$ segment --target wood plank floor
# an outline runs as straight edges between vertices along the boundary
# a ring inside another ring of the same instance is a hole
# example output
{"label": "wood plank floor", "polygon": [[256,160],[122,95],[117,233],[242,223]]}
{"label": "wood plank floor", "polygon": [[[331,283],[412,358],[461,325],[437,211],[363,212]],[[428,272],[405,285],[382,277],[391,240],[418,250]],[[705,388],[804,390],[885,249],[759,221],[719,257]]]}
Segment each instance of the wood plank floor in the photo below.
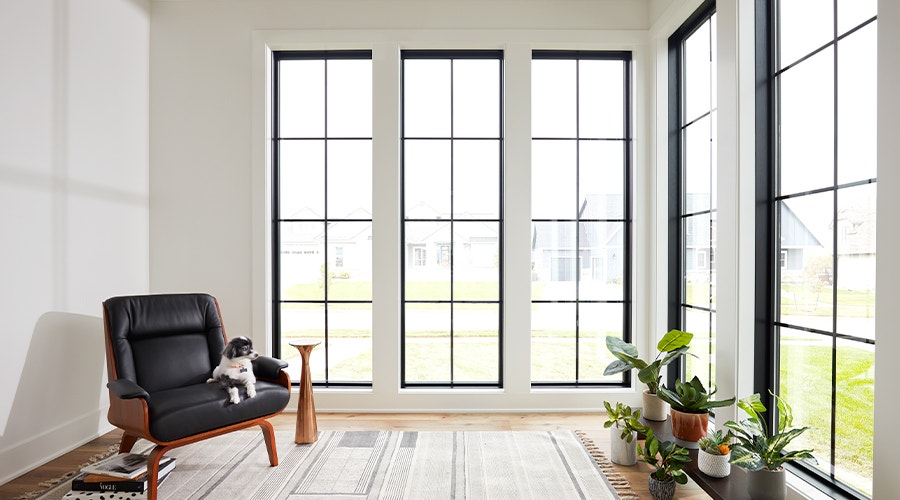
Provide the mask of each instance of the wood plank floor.
{"label": "wood plank floor", "polygon": [[[318,413],[317,420],[319,430],[549,430],[563,429],[582,430],[602,450],[609,452],[609,432],[603,428],[604,415],[597,413]],[[73,470],[93,456],[118,443],[122,432],[115,430],[38,468],[0,486],[0,499],[12,499],[27,492],[42,489],[39,484]],[[617,466],[617,470],[628,479],[634,491],[642,498],[651,499],[647,489],[647,475],[651,469],[647,464],[639,463],[631,467]],[[685,485],[678,485],[675,498],[686,500],[710,499],[693,481]],[[294,430],[296,413],[286,412],[271,420],[277,430]]]}

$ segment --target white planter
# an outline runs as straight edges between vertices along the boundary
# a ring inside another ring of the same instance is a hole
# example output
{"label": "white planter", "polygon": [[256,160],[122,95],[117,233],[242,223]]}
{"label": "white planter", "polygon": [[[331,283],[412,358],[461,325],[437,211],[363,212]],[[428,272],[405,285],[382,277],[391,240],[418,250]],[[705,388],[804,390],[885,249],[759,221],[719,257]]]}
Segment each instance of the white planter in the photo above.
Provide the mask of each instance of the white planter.
{"label": "white planter", "polygon": [[626,466],[636,465],[637,461],[637,433],[633,430],[630,443],[621,438],[621,429],[615,426],[609,427],[610,435],[611,451],[610,456],[610,460],[614,463]]}
{"label": "white planter", "polygon": [[731,454],[723,455],[718,455],[712,454],[700,449],[698,453],[698,467],[701,472],[711,477],[720,478],[730,475],[731,465],[729,462]]}
{"label": "white planter", "polygon": [[643,404],[642,415],[645,419],[655,421],[666,421],[670,410],[670,405],[654,394],[650,394],[648,390],[645,389],[643,393]]}

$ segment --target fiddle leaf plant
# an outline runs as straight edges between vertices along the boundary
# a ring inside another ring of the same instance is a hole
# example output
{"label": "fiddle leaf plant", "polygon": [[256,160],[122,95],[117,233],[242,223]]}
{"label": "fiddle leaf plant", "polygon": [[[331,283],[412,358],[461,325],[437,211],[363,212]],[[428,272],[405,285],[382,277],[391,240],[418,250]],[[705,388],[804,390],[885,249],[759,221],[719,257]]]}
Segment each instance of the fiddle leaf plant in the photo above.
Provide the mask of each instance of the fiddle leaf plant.
{"label": "fiddle leaf plant", "polygon": [[657,345],[658,353],[654,360],[649,363],[639,358],[638,347],[624,341],[620,338],[612,336],[607,336],[606,341],[607,348],[613,356],[617,358],[606,367],[603,374],[605,376],[617,374],[632,369],[638,369],[638,379],[646,385],[650,394],[657,394],[661,378],[660,372],[662,367],[667,365],[680,356],[687,353],[693,334],[674,329],[666,333]]}
{"label": "fiddle leaf plant", "polygon": [[676,380],[674,392],[664,385],[658,389],[658,396],[664,401],[670,404],[672,408],[685,413],[700,414],[709,413],[710,409],[720,407],[729,406],[735,403],[735,398],[718,401],[709,399],[717,392],[717,388],[713,387],[711,391],[707,392],[707,390],[697,376],[694,376],[691,381],[686,383],[680,380]]}
{"label": "fiddle leaf plant", "polygon": [[609,428],[614,426],[622,431],[620,438],[631,444],[636,432],[643,432],[644,427],[639,421],[641,410],[633,410],[630,406],[617,402],[614,407],[608,402],[604,400],[604,406],[606,410],[608,419],[604,424],[604,428]]}
{"label": "fiddle leaf plant", "polygon": [[688,450],[670,441],[660,442],[653,433],[652,429],[646,428],[646,438],[642,447],[639,443],[637,449],[642,461],[654,467],[654,471],[649,475],[658,481],[665,482],[672,480],[679,484],[686,484],[687,476],[683,469],[687,463],[691,461]]}
{"label": "fiddle leaf plant", "polygon": [[792,428],[793,420],[792,410],[786,401],[769,391],[776,400],[779,413],[778,431],[770,433],[765,420],[760,413],[767,411],[758,392],[740,400],[736,405],[750,416],[746,419],[739,422],[729,421],[725,423],[736,441],[733,445],[731,463],[751,471],[766,469],[772,471],[780,469],[784,463],[800,459],[806,459],[817,463],[811,449],[792,451],[784,451],[791,441],[810,429],[810,427]]}

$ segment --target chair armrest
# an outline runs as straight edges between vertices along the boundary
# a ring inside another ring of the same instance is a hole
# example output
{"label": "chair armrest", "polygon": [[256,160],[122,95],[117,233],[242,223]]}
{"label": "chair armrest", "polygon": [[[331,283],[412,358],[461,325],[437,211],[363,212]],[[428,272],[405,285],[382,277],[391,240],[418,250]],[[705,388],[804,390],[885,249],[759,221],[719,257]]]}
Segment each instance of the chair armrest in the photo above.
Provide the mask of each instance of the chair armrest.
{"label": "chair armrest", "polygon": [[120,379],[108,382],[107,387],[115,396],[121,399],[129,399],[140,398],[149,399],[149,395],[146,390],[145,390],[135,383],[126,379]]}
{"label": "chair armrest", "polygon": [[262,378],[275,379],[279,379],[279,372],[283,369],[288,367],[288,363],[280,359],[266,356],[260,356],[252,362],[254,374]]}

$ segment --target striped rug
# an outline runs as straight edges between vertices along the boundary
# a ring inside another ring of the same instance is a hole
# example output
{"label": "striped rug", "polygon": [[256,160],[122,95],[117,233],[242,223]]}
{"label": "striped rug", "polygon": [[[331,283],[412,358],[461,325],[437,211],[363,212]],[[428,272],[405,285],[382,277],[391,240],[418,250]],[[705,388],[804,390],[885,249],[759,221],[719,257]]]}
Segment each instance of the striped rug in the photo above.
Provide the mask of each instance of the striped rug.
{"label": "striped rug", "polygon": [[[620,497],[574,431],[433,431],[421,432],[399,431],[323,431],[313,445],[295,445],[293,432],[276,431],[280,466],[270,468],[261,433],[257,431],[240,431],[176,449],[165,455],[177,457],[176,468],[159,487],[160,498],[167,499],[347,500],[357,499],[616,499]],[[41,496],[40,500],[54,500],[62,497],[69,489],[63,484]],[[149,449],[149,443],[140,440],[134,451]]]}

